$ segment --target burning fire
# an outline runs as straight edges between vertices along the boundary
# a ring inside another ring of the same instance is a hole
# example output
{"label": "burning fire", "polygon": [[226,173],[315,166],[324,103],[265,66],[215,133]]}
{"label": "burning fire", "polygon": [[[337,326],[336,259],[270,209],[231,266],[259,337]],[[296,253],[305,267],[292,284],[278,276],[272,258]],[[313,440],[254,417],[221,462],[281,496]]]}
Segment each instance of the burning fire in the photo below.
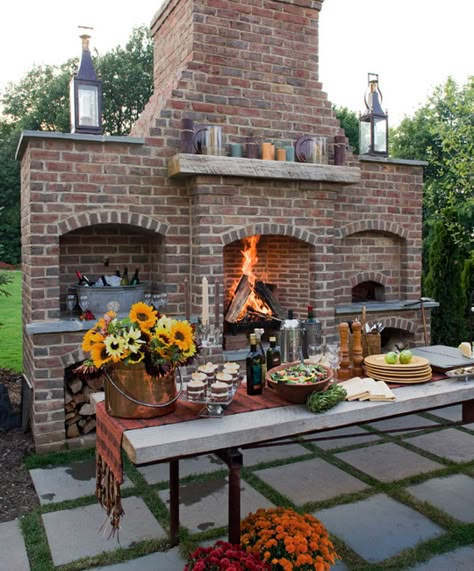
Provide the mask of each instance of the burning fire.
{"label": "burning fire", "polygon": [[241,252],[244,258],[242,266],[242,274],[247,276],[249,285],[253,290],[256,281],[256,277],[253,271],[253,267],[258,263],[257,249],[257,245],[260,239],[260,235],[256,235],[244,239],[244,248]]}
{"label": "burning fire", "polygon": [[[256,313],[262,315],[272,315],[272,311],[268,304],[260,297],[256,291],[255,286],[257,281],[257,277],[254,272],[254,269],[259,260],[257,253],[257,245],[260,239],[260,235],[255,235],[244,239],[244,248],[241,252],[243,256],[243,261],[241,270],[243,275],[247,277],[250,292],[238,316],[237,321],[243,320],[248,313]],[[238,282],[233,289],[232,295],[234,295]]]}

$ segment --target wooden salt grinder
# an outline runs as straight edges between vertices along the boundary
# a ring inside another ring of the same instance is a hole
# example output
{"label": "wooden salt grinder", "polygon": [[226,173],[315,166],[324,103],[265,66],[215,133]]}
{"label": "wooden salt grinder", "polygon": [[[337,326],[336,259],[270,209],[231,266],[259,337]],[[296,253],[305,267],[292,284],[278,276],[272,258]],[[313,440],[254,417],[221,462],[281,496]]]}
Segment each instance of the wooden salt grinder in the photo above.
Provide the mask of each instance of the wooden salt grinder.
{"label": "wooden salt grinder", "polygon": [[352,331],[353,335],[352,340],[352,372],[353,376],[363,376],[363,370],[362,366],[363,360],[362,339],[361,337],[362,327],[360,321],[354,321],[352,324]]}
{"label": "wooden salt grinder", "polygon": [[338,379],[342,381],[350,379],[352,376],[350,359],[349,358],[349,326],[347,322],[343,322],[338,325],[339,330],[340,342],[340,352],[341,358],[340,365],[337,372]]}

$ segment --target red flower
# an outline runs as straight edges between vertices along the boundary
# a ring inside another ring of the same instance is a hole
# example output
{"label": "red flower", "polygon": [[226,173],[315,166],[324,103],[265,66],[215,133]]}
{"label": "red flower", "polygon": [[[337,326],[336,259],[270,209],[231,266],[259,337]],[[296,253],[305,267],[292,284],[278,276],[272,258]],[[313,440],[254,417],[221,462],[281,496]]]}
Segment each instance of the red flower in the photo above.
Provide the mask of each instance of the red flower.
{"label": "red flower", "polygon": [[234,545],[219,540],[213,547],[206,548],[200,547],[193,552],[184,571],[248,571],[270,571],[270,566],[262,561],[259,555],[254,553],[248,553],[238,545]]}

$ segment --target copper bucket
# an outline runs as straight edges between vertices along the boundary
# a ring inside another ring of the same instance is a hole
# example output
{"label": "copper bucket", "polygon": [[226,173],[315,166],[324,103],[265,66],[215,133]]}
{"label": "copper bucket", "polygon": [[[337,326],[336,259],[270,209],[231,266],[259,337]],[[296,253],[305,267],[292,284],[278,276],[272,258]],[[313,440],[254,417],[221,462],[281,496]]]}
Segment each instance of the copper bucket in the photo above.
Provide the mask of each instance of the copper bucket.
{"label": "copper bucket", "polygon": [[172,369],[166,375],[158,377],[148,374],[143,363],[129,365],[118,363],[109,371],[105,371],[105,404],[107,413],[114,417],[134,419],[152,418],[172,413],[176,408],[178,399],[182,392],[182,379],[178,368],[180,384],[179,392],[176,387],[176,370]]}

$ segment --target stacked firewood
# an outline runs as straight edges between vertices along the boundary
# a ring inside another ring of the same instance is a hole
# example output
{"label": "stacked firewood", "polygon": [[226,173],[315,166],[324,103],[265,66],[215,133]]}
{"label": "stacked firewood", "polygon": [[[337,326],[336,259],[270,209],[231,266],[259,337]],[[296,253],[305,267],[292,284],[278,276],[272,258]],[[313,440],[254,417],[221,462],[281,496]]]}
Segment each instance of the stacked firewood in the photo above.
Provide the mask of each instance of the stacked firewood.
{"label": "stacked firewood", "polygon": [[87,434],[95,429],[96,425],[95,409],[90,401],[90,395],[98,391],[103,390],[103,378],[100,377],[92,379],[82,380],[77,377],[66,379],[65,394],[65,412],[66,434],[67,438],[73,438],[83,434]]}

